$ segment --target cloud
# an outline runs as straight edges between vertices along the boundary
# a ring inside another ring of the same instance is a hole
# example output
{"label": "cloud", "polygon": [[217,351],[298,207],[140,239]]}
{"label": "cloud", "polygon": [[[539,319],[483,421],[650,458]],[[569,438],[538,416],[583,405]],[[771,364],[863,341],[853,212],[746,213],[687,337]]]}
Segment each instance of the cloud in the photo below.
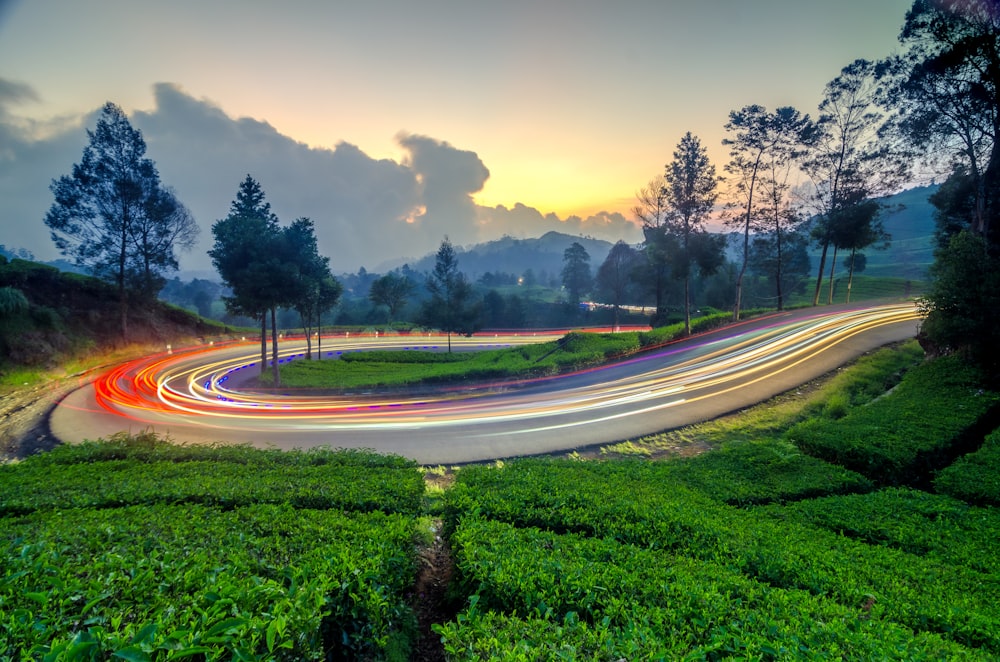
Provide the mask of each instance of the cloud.
{"label": "cloud", "polygon": [[[395,137],[406,153],[401,162],[370,157],[357,146],[342,141],[332,149],[314,148],[286,137],[265,121],[245,117],[233,118],[209,100],[194,98],[175,85],[163,83],[154,86],[154,109],[135,112],[130,119],[146,140],[147,154],[156,164],[163,183],[172,188],[192,213],[202,230],[198,245],[191,252],[180,256],[182,270],[210,270],[211,224],[225,216],[243,178],[249,174],[260,182],[274,211],[284,224],[304,215],[314,220],[320,251],[330,257],[335,272],[353,271],[404,258],[417,259],[435,251],[445,235],[460,246],[509,235],[534,238],[552,230],[611,239],[636,237],[637,227],[619,214],[603,212],[585,219],[576,216],[564,219],[516,203],[512,208],[476,206],[474,199],[491,174],[477,154],[424,135],[401,133]],[[38,98],[29,86],[0,81],[0,200],[0,243],[33,251],[41,259],[54,259],[57,255],[42,220],[53,200],[48,185],[79,161],[87,141],[86,128],[95,126],[99,108],[84,117],[61,118],[45,124],[19,118],[8,109]]]}
{"label": "cloud", "polygon": [[493,238],[504,233],[518,238],[535,237],[553,230],[567,234],[592,237],[615,242],[621,239],[629,243],[637,243],[643,240],[640,226],[624,217],[621,213],[602,211],[584,218],[575,215],[562,219],[553,213],[543,214],[535,208],[516,203],[511,209],[501,204],[493,208],[480,207],[481,239]]}
{"label": "cloud", "polygon": [[408,153],[403,163],[413,171],[419,183],[424,206],[422,215],[417,220],[423,232],[439,237],[446,235],[455,243],[461,244],[477,238],[477,211],[472,195],[482,189],[491,174],[475,152],[456,149],[448,143],[425,136],[400,133],[396,140]]}

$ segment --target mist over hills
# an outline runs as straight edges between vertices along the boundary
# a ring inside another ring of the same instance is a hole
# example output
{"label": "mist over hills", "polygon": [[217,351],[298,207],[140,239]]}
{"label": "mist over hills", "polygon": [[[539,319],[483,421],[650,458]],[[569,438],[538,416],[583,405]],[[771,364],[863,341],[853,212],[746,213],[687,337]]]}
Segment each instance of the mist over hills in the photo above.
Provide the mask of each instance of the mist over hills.
{"label": "mist over hills", "polygon": [[[549,231],[540,237],[523,239],[506,236],[499,239],[464,247],[455,246],[460,270],[473,281],[487,273],[506,273],[520,275],[530,269],[537,274],[547,273],[557,278],[562,269],[564,252],[574,243],[579,243],[587,250],[593,270],[602,263],[613,246],[612,242],[589,237],[580,237],[554,231]],[[407,265],[416,272],[430,272],[434,268],[436,253],[431,253]],[[403,262],[397,261],[379,267],[382,272],[401,266]]]}

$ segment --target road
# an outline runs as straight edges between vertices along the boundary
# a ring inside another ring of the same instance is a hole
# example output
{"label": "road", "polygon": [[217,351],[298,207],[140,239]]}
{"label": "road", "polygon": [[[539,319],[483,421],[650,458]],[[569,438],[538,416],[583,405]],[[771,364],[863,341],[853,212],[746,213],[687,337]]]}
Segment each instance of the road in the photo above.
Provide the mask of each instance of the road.
{"label": "road", "polygon": [[[615,364],[567,375],[510,384],[389,395],[325,396],[290,392],[266,396],[241,387],[257,369],[259,345],[245,343],[160,355],[124,364],[68,395],[50,416],[50,429],[59,440],[70,443],[107,436],[123,430],[135,432],[150,428],[180,443],[234,442],[286,449],[315,447],[364,448],[406,456],[426,465],[463,463],[526,455],[559,452],[635,438],[734,412],[807,382],[876,347],[915,336],[920,322],[913,303],[812,309],[768,316],[675,343]],[[324,353],[399,346],[421,348],[434,341],[416,338],[338,338],[324,339]],[[463,350],[541,341],[552,337],[520,335],[456,340]],[[305,349],[299,340],[280,343],[282,358],[293,359]]]}

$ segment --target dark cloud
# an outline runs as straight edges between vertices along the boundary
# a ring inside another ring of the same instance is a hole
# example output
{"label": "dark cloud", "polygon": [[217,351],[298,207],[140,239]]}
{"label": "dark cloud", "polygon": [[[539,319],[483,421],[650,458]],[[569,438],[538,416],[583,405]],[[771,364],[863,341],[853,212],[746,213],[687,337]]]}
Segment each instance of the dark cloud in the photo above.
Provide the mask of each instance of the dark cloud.
{"label": "dark cloud", "polygon": [[[371,158],[355,145],[343,142],[332,149],[313,148],[284,136],[268,123],[250,118],[232,118],[210,101],[193,98],[173,84],[159,84],[154,87],[155,108],[151,111],[133,113],[132,120],[147,142],[147,154],[157,164],[163,183],[173,188],[202,228],[200,242],[191,253],[180,256],[183,270],[210,270],[211,224],[226,215],[241,181],[248,173],[261,183],[273,210],[285,224],[302,215],[314,220],[321,252],[330,257],[334,271],[351,271],[403,258],[418,258],[435,251],[445,234],[462,246],[508,235],[534,238],[552,230],[611,239],[635,237],[636,227],[618,214],[601,214],[585,219],[573,217],[563,220],[525,206],[487,208],[475,206],[473,197],[489,179],[489,170],[475,153],[423,135],[401,134],[396,138],[407,154],[400,162]],[[84,118],[63,118],[44,125],[17,118],[10,110],[11,106],[38,98],[30,87],[0,80],[0,221],[0,243],[33,251],[41,260],[57,257],[42,220],[53,199],[48,188],[53,179],[70,172],[87,142],[86,127],[94,127],[99,108]]]}
{"label": "dark cloud", "polygon": [[482,189],[490,174],[488,169],[474,152],[456,149],[448,143],[420,135],[398,134],[397,141],[408,153],[403,163],[415,173],[419,183],[424,206],[423,214],[417,220],[421,230],[427,234],[441,236],[447,234],[454,243],[463,244],[478,238],[477,223],[477,210],[472,195]]}

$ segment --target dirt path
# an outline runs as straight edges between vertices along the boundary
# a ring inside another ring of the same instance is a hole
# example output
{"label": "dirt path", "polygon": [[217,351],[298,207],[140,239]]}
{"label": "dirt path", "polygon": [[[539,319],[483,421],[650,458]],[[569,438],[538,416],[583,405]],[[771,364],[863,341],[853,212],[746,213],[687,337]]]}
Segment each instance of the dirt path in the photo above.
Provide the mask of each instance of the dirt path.
{"label": "dirt path", "polygon": [[16,390],[0,396],[0,462],[7,462],[23,458],[39,452],[50,450],[60,443],[49,431],[48,416],[60,400],[67,394],[79,386],[80,376],[58,380],[31,387]]}

